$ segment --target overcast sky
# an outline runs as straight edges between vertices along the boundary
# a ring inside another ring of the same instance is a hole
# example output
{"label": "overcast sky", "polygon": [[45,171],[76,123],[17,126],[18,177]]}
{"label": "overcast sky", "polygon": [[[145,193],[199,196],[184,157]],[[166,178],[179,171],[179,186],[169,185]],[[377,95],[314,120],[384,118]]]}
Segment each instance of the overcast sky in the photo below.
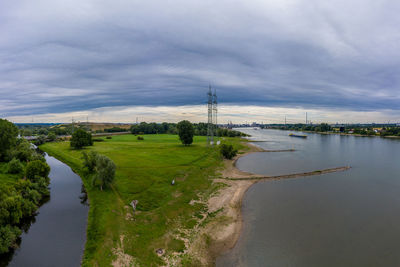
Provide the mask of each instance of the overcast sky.
{"label": "overcast sky", "polygon": [[0,7],[0,117],[7,117],[14,121],[31,121],[32,116],[38,121],[64,121],[74,115],[83,121],[86,116],[98,121],[135,121],[136,117],[154,121],[173,120],[189,117],[195,121],[204,121],[206,93],[209,82],[217,90],[222,109],[220,113],[222,120],[271,122],[282,119],[286,113],[293,120],[302,120],[305,111],[309,111],[316,121],[400,121],[400,1],[363,0],[323,1],[304,0],[180,1],[146,1],[126,0],[122,1],[76,0],[1,0]]}

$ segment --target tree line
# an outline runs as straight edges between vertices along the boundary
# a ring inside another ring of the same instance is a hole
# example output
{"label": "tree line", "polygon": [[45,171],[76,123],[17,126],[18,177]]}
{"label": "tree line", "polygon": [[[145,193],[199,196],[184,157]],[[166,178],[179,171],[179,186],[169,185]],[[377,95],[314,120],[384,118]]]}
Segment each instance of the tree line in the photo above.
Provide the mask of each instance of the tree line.
{"label": "tree line", "polygon": [[[150,123],[142,122],[131,126],[130,130],[132,134],[178,134],[179,132],[177,123],[169,123],[165,122],[161,123]],[[224,137],[230,137],[247,136],[244,133],[224,128],[219,128],[218,126],[217,131],[217,136]],[[193,134],[196,136],[207,136],[208,127],[208,123],[193,123]]]}
{"label": "tree line", "polygon": [[400,127],[392,126],[391,127],[384,125],[380,125],[378,124],[373,126],[369,125],[370,126],[358,125],[348,125],[337,127],[333,127],[325,122],[324,123],[314,125],[298,124],[266,126],[261,127],[264,128],[270,128],[286,130],[306,131],[323,132],[328,132],[343,133],[360,135],[377,136],[400,136]]}
{"label": "tree line", "polygon": [[49,188],[48,190],[50,168],[42,155],[32,148],[31,144],[21,138],[17,138],[18,134],[18,128],[12,123],[4,119],[0,119],[0,254],[8,252],[12,248],[16,248],[18,244],[18,239],[22,232],[22,227],[21,223],[23,219],[34,215],[36,211],[44,199],[49,196]]}

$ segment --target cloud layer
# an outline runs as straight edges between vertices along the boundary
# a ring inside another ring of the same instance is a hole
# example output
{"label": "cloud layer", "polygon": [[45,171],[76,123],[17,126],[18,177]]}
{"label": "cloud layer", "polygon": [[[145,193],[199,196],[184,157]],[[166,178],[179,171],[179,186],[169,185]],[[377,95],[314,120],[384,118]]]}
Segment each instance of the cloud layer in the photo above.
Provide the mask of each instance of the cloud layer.
{"label": "cloud layer", "polygon": [[59,0],[19,1],[6,0],[0,2],[0,89],[0,116],[12,117],[36,114],[63,113],[111,107],[134,106],[168,106],[199,105],[205,103],[205,93],[210,82],[217,89],[220,101],[225,104],[237,105],[330,110],[346,110],[358,112],[386,112],[400,114],[400,90],[399,86],[400,44],[400,2],[363,0],[345,1],[288,0],[216,1],[138,1],[134,0],[106,1],[63,1]]}

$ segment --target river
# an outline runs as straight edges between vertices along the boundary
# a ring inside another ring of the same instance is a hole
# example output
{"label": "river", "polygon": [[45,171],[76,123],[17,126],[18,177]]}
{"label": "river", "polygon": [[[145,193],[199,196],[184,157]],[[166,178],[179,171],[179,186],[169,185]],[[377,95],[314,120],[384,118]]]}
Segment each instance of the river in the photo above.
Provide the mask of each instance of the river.
{"label": "river", "polygon": [[307,139],[288,137],[289,131],[269,130],[239,129],[244,132],[252,135],[251,139],[266,141],[253,143],[265,149],[296,149],[296,152],[275,152],[253,153],[241,158],[236,165],[242,170],[261,174],[276,175],[317,170],[348,165],[352,167],[349,171],[292,179],[260,182],[252,186],[245,195],[242,206],[242,211],[244,224],[241,235],[235,247],[217,259],[217,266],[391,266],[400,266],[400,190],[400,140],[375,137],[367,137],[309,134]]}
{"label": "river", "polygon": [[80,177],[72,171],[70,167],[63,163],[53,157],[46,155],[45,158],[51,169],[49,176],[50,178],[50,199],[39,208],[39,212],[27,225],[27,231],[22,234],[21,239],[21,243],[19,248],[0,259],[0,266],[41,266],[39,267],[62,266],[71,267],[80,265],[86,239],[86,230],[88,210],[89,208],[86,202],[85,195],[82,189],[82,183]]}

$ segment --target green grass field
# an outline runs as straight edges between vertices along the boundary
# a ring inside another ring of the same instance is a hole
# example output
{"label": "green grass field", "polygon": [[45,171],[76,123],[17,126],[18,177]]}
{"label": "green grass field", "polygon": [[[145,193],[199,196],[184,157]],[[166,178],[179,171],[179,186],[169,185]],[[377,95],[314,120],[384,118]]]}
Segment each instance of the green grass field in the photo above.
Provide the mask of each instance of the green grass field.
{"label": "green grass field", "polygon": [[[92,187],[91,178],[86,175],[82,165],[81,155],[82,150],[72,150],[67,142],[46,143],[39,148],[67,164],[82,177],[89,196],[90,208],[88,221],[87,240],[83,262],[83,266],[109,266],[116,257],[112,251],[120,246],[120,238],[124,235],[123,249],[126,253],[133,256],[136,263],[142,266],[157,266],[163,263],[161,259],[154,251],[159,248],[163,248],[168,255],[174,252],[181,252],[184,248],[183,242],[175,237],[178,234],[182,235],[178,229],[189,229],[195,226],[200,213],[206,212],[206,206],[202,204],[189,205],[190,200],[206,197],[216,189],[218,185],[212,184],[212,179],[217,173],[218,168],[222,166],[222,160],[217,149],[206,146],[206,137],[195,137],[192,146],[182,146],[177,135],[144,135],[144,141],[138,141],[136,136],[132,135],[114,136],[102,142],[95,142],[93,146],[84,150],[94,150],[111,158],[117,166],[116,176],[112,187],[104,191]],[[133,219],[126,217],[133,210],[128,204],[133,200],[139,200],[138,210]],[[232,143],[238,148],[242,147],[239,138],[226,138],[224,142]],[[170,185],[173,179],[177,182],[175,186]]]}

